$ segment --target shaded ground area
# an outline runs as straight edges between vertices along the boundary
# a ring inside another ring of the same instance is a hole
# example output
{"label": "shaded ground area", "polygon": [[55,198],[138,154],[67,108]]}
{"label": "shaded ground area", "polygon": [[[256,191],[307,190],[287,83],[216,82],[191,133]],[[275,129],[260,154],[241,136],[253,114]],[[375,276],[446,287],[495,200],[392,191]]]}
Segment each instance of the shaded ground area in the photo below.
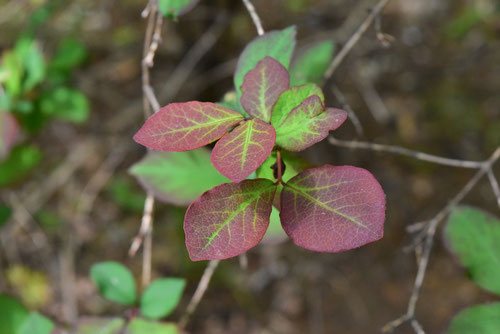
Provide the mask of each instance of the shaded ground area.
{"label": "shaded ground area", "polygon": [[[61,36],[75,36],[87,45],[89,56],[84,66],[76,73],[75,82],[90,98],[92,109],[90,120],[81,127],[53,121],[31,141],[43,149],[44,160],[28,178],[0,191],[2,200],[16,205],[17,215],[2,229],[0,288],[19,296],[25,293],[6,279],[6,272],[17,264],[44,273],[40,289],[47,291],[40,303],[42,311],[63,323],[70,312],[66,306],[76,299],[80,315],[113,315],[121,313],[98,296],[87,275],[92,263],[112,259],[123,262],[140,275],[141,257],[127,258],[128,248],[139,227],[144,195],[126,170],[146,152],[130,139],[143,120],[140,77],[140,63],[145,23],[139,18],[144,2],[134,0],[77,1],[61,4],[37,35],[47,52]],[[323,143],[302,153],[313,163],[350,164],[367,168],[375,174],[386,191],[388,204],[385,237],[377,243],[343,254],[313,254],[290,244],[260,246],[249,253],[249,269],[241,270],[237,259],[221,264],[207,293],[188,328],[191,333],[376,333],[385,323],[404,313],[416,271],[415,254],[402,251],[412,240],[405,231],[405,226],[431,218],[470,178],[474,171],[438,166],[404,157],[366,151],[355,151]],[[435,1],[391,0],[379,25],[396,40],[387,48],[376,38],[376,30],[371,28],[324,87],[328,104],[340,106],[331,93],[331,85],[337,85],[365,128],[364,137],[358,138],[351,123],[335,133],[336,137],[399,145],[438,155],[469,160],[485,160],[500,142],[500,11],[495,1]],[[151,78],[161,103],[192,100],[215,101],[231,88],[235,61],[245,44],[255,36],[255,29],[239,1],[205,1],[177,22],[167,22]],[[374,1],[323,0],[253,1],[267,31],[297,24],[300,47],[317,40],[335,39],[338,51],[366,15]],[[494,298],[470,282],[445,249],[438,237],[416,315],[430,334],[443,332],[452,316],[462,307]],[[153,276],[179,276],[188,278],[188,292],[174,319],[181,313],[206,264],[189,262],[183,242],[182,209],[159,204],[156,208],[153,253]],[[0,6],[13,11],[0,10],[0,48],[10,47],[25,25],[32,3],[0,1]],[[464,201],[499,214],[488,182],[482,182]],[[74,276],[77,284],[69,287],[66,278]],[[397,333],[412,333],[409,327],[401,327]]]}

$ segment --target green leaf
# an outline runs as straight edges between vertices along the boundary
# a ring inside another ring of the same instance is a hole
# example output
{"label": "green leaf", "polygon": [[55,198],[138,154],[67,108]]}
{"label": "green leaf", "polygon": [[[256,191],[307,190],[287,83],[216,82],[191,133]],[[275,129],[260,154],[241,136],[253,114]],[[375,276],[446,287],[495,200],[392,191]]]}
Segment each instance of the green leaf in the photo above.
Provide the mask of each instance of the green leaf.
{"label": "green leaf", "polygon": [[177,306],[181,299],[186,283],[184,279],[174,278],[165,278],[163,279],[158,279],[154,281],[147,287],[142,296],[140,306],[141,314],[148,318],[155,319],[159,319],[167,316],[172,313]]}
{"label": "green leaf", "polygon": [[217,104],[229,109],[236,111],[247,118],[249,115],[243,108],[240,103],[237,96],[235,91],[228,91],[223,97],[222,101],[218,102]]}
{"label": "green leaf", "polygon": [[145,189],[152,191],[157,198],[167,203],[179,205],[186,205],[190,203],[206,191],[229,180],[218,172],[210,162],[210,152],[206,149],[202,148],[197,150],[184,152],[149,152],[144,159],[134,165],[130,169],[130,173],[136,177]]}
{"label": "green leaf", "polygon": [[280,217],[280,211],[273,206],[272,209],[269,226],[262,240],[261,244],[269,244],[273,245],[278,244],[284,241],[288,238],[281,224]]}
{"label": "green leaf", "polygon": [[136,288],[134,279],[130,271],[125,267],[119,263],[109,261],[111,262],[103,262],[93,265],[91,269],[91,277],[100,292],[106,299],[125,305],[132,305],[136,299]]}
{"label": "green leaf", "polygon": [[347,118],[347,113],[341,109],[329,108],[325,110],[323,104],[318,96],[311,96],[296,108],[292,110],[277,129],[276,134],[276,144],[286,150],[296,152],[301,151],[328,137],[329,131],[333,131],[343,124]]}
{"label": "green leaf", "polygon": [[241,88],[245,75],[254,68],[257,64],[267,56],[273,58],[283,65],[287,70],[295,47],[296,26],[292,26],[282,30],[272,31],[256,38],[249,43],[245,48],[239,58],[234,78],[234,84],[238,99],[240,98],[242,93]]}
{"label": "green leaf", "polygon": [[197,4],[198,0],[158,0],[158,7],[160,11],[164,16],[174,18],[178,17],[180,15],[184,14],[193,8]]}
{"label": "green leaf", "polygon": [[124,209],[135,212],[142,212],[144,207],[144,203],[146,196],[143,191],[130,177],[116,176],[112,180],[108,188],[108,192],[112,198],[118,205]]}
{"label": "green leaf", "polygon": [[271,124],[278,130],[288,115],[292,110],[296,108],[308,98],[312,96],[318,96],[324,105],[324,96],[321,88],[314,84],[304,84],[306,85],[292,87],[281,94],[274,106],[271,117]]}
{"label": "green leaf", "polygon": [[500,252],[500,220],[497,218],[477,209],[466,207],[459,207],[453,210],[445,229],[445,235],[447,243],[452,251],[458,258],[463,266],[469,270],[472,278],[478,285],[487,290],[500,295],[500,264],[499,266]]}
{"label": "green leaf", "polygon": [[318,84],[322,81],[324,73],[325,73],[333,57],[334,51],[334,43],[330,41],[324,41],[314,45],[306,50],[302,55],[300,55],[294,63],[290,72],[291,78],[291,83],[293,86],[300,85],[307,83],[314,83]]}
{"label": "green leaf", "polygon": [[13,97],[18,96],[21,92],[21,87],[23,72],[23,68],[21,60],[19,59],[13,51],[8,51],[3,54],[2,60],[2,64],[0,70],[2,74],[0,82],[4,84],[7,94]]}
{"label": "green leaf", "polygon": [[32,312],[24,322],[22,326],[19,331],[19,334],[50,334],[53,330],[55,326],[51,320],[42,315],[37,312]]}
{"label": "green leaf", "polygon": [[36,167],[42,158],[42,154],[39,149],[33,146],[27,146],[21,145],[12,150],[8,158],[0,163],[0,187],[3,187],[20,180],[26,176],[32,169]]}
{"label": "green leaf", "polygon": [[49,71],[65,72],[69,71],[79,65],[84,61],[87,56],[87,51],[85,45],[77,40],[71,38],[67,38],[62,41],[59,45],[55,54],[49,64]]}
{"label": "green leaf", "polygon": [[21,60],[24,67],[25,79],[23,83],[23,91],[29,91],[44,80],[46,71],[46,66],[44,58],[38,46],[35,41],[28,39],[21,39],[16,45],[15,51],[17,55]]}
{"label": "green leaf", "polygon": [[139,318],[134,318],[130,323],[128,327],[129,334],[179,334],[179,331],[176,325],[172,323],[163,323],[151,321],[144,320]]}
{"label": "green leaf", "polygon": [[84,95],[79,91],[62,87],[60,87],[42,96],[40,103],[40,108],[43,113],[49,116],[53,116],[58,118],[64,120],[76,123],[82,123],[88,118],[89,110],[89,103],[85,95]]}
{"label": "green leaf", "polygon": [[12,209],[7,206],[3,204],[0,204],[0,228],[7,223],[7,222],[11,216],[12,212]]}
{"label": "green leaf", "polygon": [[[306,168],[306,163],[298,158],[284,152],[282,152],[282,160],[285,166],[284,174],[282,172],[282,179],[285,183],[290,179],[296,175],[302,170]],[[257,178],[263,178],[275,181],[274,173],[276,166],[277,153],[274,150],[272,153],[261,166],[257,169]]]}
{"label": "green leaf", "polygon": [[448,334],[496,334],[500,333],[500,302],[492,303],[474,306],[463,310],[454,317],[447,331]]}
{"label": "green leaf", "polygon": [[122,329],[125,323],[124,319],[118,318],[80,318],[78,322],[78,326],[75,334],[122,334]]}
{"label": "green leaf", "polygon": [[28,316],[28,311],[15,299],[4,294],[0,294],[0,333],[5,334],[18,334],[19,330]]}

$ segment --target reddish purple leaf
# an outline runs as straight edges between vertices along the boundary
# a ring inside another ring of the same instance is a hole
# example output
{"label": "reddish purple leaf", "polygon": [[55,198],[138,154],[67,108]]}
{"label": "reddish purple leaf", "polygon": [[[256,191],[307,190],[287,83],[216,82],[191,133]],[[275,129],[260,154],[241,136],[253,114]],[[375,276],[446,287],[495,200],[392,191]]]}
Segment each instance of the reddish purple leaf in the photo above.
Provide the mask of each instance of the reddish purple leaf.
{"label": "reddish purple leaf", "polygon": [[349,166],[338,166],[327,165],[320,167],[306,170],[293,178],[285,185],[281,195],[281,221],[284,229],[296,245],[310,250],[322,252],[340,252],[359,247],[382,238],[385,215],[385,195],[380,185],[370,172],[360,168]]}
{"label": "reddish purple leaf", "polygon": [[241,124],[232,131],[221,138],[216,144],[212,152],[211,159],[212,162],[219,172],[233,181],[238,182],[243,180],[258,168],[266,159],[270,155],[275,143],[276,135],[274,128],[269,124],[257,119],[251,119]]}
{"label": "reddish purple leaf", "polygon": [[239,255],[256,246],[262,239],[267,229],[272,208],[272,203],[276,188],[272,181],[264,179],[257,179],[253,180],[246,180],[239,183],[229,183],[218,186],[206,192],[188,207],[184,220],[184,229],[186,237],[186,244],[191,260],[195,261],[204,260],[225,259]]}
{"label": "reddish purple leaf", "polygon": [[16,143],[19,138],[20,133],[20,129],[16,119],[9,113],[0,111],[0,160],[6,157],[9,153],[14,144]]}
{"label": "reddish purple leaf", "polygon": [[269,122],[271,118],[271,112],[273,107],[281,93],[289,87],[290,80],[288,72],[284,66],[274,59],[270,57],[266,57],[258,63],[255,68],[246,74],[242,86],[242,91],[241,104],[248,114],[263,120]]}
{"label": "reddish purple leaf", "polygon": [[277,129],[277,145],[289,151],[300,151],[311,146],[327,137],[330,131],[337,129],[347,118],[347,113],[341,109],[329,108],[325,110],[320,98],[315,95],[306,99],[297,107],[292,110]]}
{"label": "reddish purple leaf", "polygon": [[184,103],[172,103],[162,108],[156,113],[147,119],[145,123],[139,131],[135,134],[134,139],[136,142],[154,150],[176,152],[190,150],[204,146],[222,137],[229,129],[243,120],[243,116],[237,112],[213,103],[205,102],[192,101]]}

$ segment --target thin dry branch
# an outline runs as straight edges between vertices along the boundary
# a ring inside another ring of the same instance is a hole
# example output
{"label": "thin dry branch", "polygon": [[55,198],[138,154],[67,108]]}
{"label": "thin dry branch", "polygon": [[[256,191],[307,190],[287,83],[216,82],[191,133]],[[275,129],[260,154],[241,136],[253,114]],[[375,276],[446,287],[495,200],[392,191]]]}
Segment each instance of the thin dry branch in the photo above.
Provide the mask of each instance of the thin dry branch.
{"label": "thin dry branch", "polygon": [[344,110],[348,113],[348,117],[351,122],[353,125],[358,136],[363,137],[364,135],[364,130],[359,119],[356,114],[351,107],[347,102],[345,95],[342,92],[336,85],[332,85],[332,90],[333,94],[335,97],[339,102]]}
{"label": "thin dry branch", "polygon": [[484,161],[473,161],[454,159],[446,158],[408,149],[403,147],[391,145],[385,145],[367,142],[355,141],[346,141],[337,139],[333,137],[329,137],[330,144],[340,147],[355,149],[364,149],[379,152],[383,152],[396,154],[411,157],[416,159],[438,164],[453,167],[476,169],[480,168],[484,165]]}
{"label": "thin dry branch", "polygon": [[259,36],[264,34],[264,31],[261,20],[254,7],[250,0],[242,0],[246,8],[249,13],[256,28]]}
{"label": "thin dry branch", "polygon": [[496,197],[498,206],[500,207],[500,188],[497,180],[492,170],[490,169],[488,172],[488,178],[494,194]]}
{"label": "thin dry branch", "polygon": [[200,302],[204,295],[207,289],[211,279],[217,267],[220,262],[219,260],[211,260],[206,267],[198,285],[179,323],[179,326],[181,330],[185,328],[191,316],[195,311]]}
{"label": "thin dry branch", "polygon": [[424,226],[425,230],[425,236],[422,253],[419,258],[418,263],[418,268],[417,273],[410,298],[407,306],[407,310],[405,314],[385,325],[382,330],[384,332],[391,332],[396,328],[409,321],[417,334],[424,333],[423,329],[416,319],[415,314],[416,306],[419,298],[422,285],[425,277],[430,256],[434,241],[434,239],[439,223],[443,221],[448,215],[465,197],[476,185],[483,177],[491,171],[494,164],[500,157],[500,147],[498,147],[488,160],[481,162],[481,167],[463,188],[453,198],[444,208],[440,211]]}
{"label": "thin dry branch", "polygon": [[324,76],[325,81],[329,79],[344,59],[349,53],[352,49],[357,43],[373,22],[378,16],[390,0],[380,0],[372,9],[369,14],[359,26],[352,36],[350,37],[343,47],[335,57],[330,64]]}

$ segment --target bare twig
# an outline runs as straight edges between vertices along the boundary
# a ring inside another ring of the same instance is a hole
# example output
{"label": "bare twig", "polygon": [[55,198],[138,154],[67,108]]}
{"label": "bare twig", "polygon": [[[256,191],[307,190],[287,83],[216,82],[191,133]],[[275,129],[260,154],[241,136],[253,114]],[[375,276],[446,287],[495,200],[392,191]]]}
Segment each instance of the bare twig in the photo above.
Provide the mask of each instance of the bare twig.
{"label": "bare twig", "polygon": [[407,307],[406,313],[402,316],[390,322],[383,327],[383,332],[391,332],[405,322],[410,321],[414,329],[417,334],[425,333],[415,318],[415,312],[421,289],[425,276],[437,228],[440,222],[444,220],[447,216],[464,198],[474,187],[481,179],[485,175],[490,171],[493,165],[500,157],[500,148],[497,148],[490,158],[482,163],[481,167],[456,196],[440,211],[430,220],[425,228],[426,237],[423,246],[423,251],[418,262],[418,269],[410,298]]}
{"label": "bare twig", "polygon": [[264,34],[264,31],[261,20],[254,7],[250,0],[242,0],[246,8],[249,13],[256,28],[259,36]]}
{"label": "bare twig", "polygon": [[359,26],[358,28],[335,57],[330,64],[324,76],[325,81],[329,79],[344,59],[352,49],[357,43],[361,37],[367,30],[373,22],[374,20],[381,12],[387,4],[389,0],[380,0],[372,9],[369,14]]}
{"label": "bare twig", "polygon": [[151,223],[152,225],[153,215],[154,203],[155,203],[153,194],[149,193],[148,194],[145,201],[141,222],[140,229],[138,233],[134,238],[131,244],[129,251],[129,256],[135,256],[141,245],[145,237],[150,229]]}
{"label": "bare twig", "polygon": [[353,110],[347,102],[346,98],[342,92],[336,85],[332,85],[332,91],[335,97],[339,102],[342,106],[342,107],[348,114],[348,116],[353,125],[358,136],[362,137],[364,136],[364,132],[363,128],[359,119]]}
{"label": "bare twig", "polygon": [[492,170],[490,169],[488,172],[488,178],[493,191],[495,196],[496,196],[498,206],[500,207],[500,188],[495,176]]}
{"label": "bare twig", "polygon": [[190,301],[179,323],[179,327],[184,330],[191,316],[195,311],[197,307],[204,295],[207,289],[215,270],[220,262],[219,260],[211,260],[206,267],[198,285],[193,296]]}
{"label": "bare twig", "polygon": [[384,152],[402,155],[429,162],[454,167],[476,169],[481,168],[485,163],[481,161],[473,161],[452,159],[433,155],[417,151],[412,150],[402,147],[390,145],[385,145],[373,143],[356,141],[348,141],[340,140],[329,136],[329,141],[331,144],[336,146],[354,149],[365,149],[380,152]]}

